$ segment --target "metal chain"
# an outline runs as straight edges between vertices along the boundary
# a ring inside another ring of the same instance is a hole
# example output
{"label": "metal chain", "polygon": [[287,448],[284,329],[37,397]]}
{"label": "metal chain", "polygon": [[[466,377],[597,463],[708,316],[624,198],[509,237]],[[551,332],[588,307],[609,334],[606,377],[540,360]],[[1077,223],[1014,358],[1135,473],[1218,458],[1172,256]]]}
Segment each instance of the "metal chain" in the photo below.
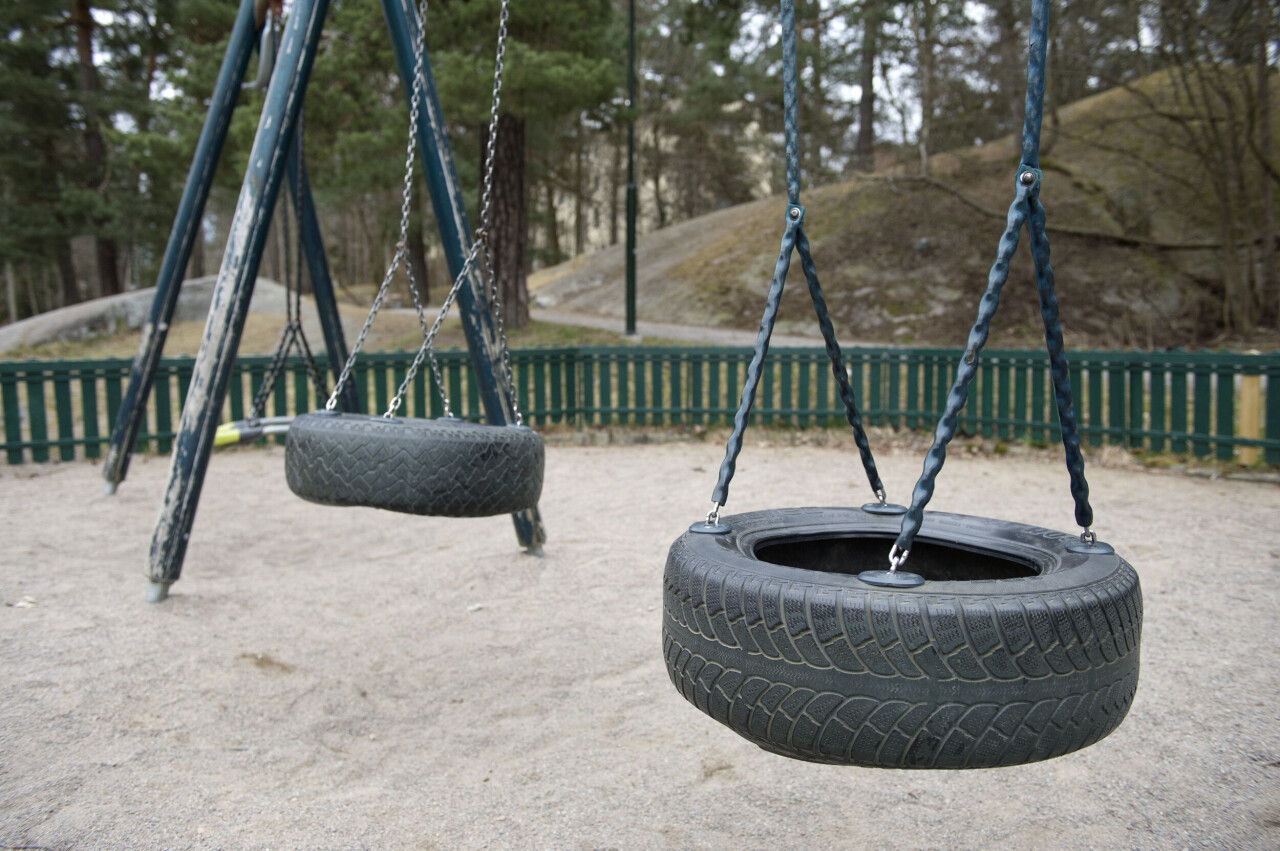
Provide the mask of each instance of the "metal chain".
{"label": "metal chain", "polygon": [[283,230],[286,322],[271,362],[250,406],[249,419],[254,420],[265,415],[267,401],[282,373],[289,353],[296,347],[319,399],[329,395],[306,337],[302,321],[302,219],[303,187],[302,183],[303,121],[300,113],[294,152],[298,172],[293,203],[295,240],[291,238],[289,213],[284,204],[280,204],[278,224]]}
{"label": "metal chain", "polygon": [[1082,543],[1097,542],[1091,528],[1093,519],[1071,392],[1069,366],[1066,358],[1045,228],[1045,211],[1039,199],[1042,176],[1039,167],[1040,138],[1043,107],[1049,7],[1048,0],[1034,0],[1028,46],[1027,85],[1021,161],[1015,181],[1015,199],[1010,207],[988,283],[943,412],[898,535],[890,554],[891,573],[904,563],[923,521],[924,509],[933,496],[937,478],[945,462],[947,445],[955,435],[959,413],[967,402],[969,386],[977,371],[979,355],[987,340],[1002,290],[1009,276],[1009,264],[1017,248],[1022,227],[1027,227],[1049,358],[1051,374],[1077,523],[1083,528]]}
{"label": "metal chain", "polygon": [[[405,265],[406,277],[420,327],[425,338],[429,332],[425,314],[424,300],[419,293],[412,263],[406,261]],[[442,401],[442,409],[444,417],[452,417],[451,404],[444,383],[444,378],[434,351],[434,347],[428,347],[427,351],[430,367],[435,378],[436,390]]]}
{"label": "metal chain", "polygon": [[256,392],[251,404],[248,419],[253,420],[261,418],[265,413],[266,403],[274,387],[279,376],[294,338],[294,329],[292,324],[287,324],[282,331],[281,337],[261,384]]}
{"label": "metal chain", "polygon": [[[330,411],[336,407],[340,391],[348,380],[374,320],[383,304],[390,284],[401,262],[404,262],[407,250],[407,236],[411,205],[413,178],[417,141],[416,133],[419,116],[419,102],[423,85],[424,34],[414,44],[414,77],[411,88],[409,130],[406,151],[405,172],[402,190],[400,233],[395,252],[376,294],[370,311],[352,348],[325,407]],[[418,10],[419,27],[425,19],[429,0],[421,0]],[[399,395],[394,406],[387,412],[389,416],[399,405]]]}
{"label": "metal chain", "polygon": [[497,141],[501,80],[504,67],[505,45],[509,12],[509,0],[502,0],[500,12],[492,105],[485,162],[485,183],[481,201],[481,229],[476,239],[485,243],[484,263],[488,286],[490,306],[498,336],[504,376],[516,424],[523,425],[523,419],[514,382],[513,371],[508,342],[505,332],[504,311],[496,278],[489,237],[492,232],[492,205],[493,161]]}
{"label": "metal chain", "polygon": [[808,239],[803,229],[804,209],[799,203],[800,187],[796,29],[794,0],[781,0],[781,27],[784,130],[788,203],[786,224],[751,359],[748,365],[733,426],[712,496],[713,510],[707,515],[707,525],[717,525],[720,510],[726,503],[768,350],[793,253],[798,253],[841,399],[873,493],[882,505],[886,503],[886,494],[873,457],[818,278]]}
{"label": "metal chain", "polygon": [[510,357],[501,314],[501,304],[498,294],[489,248],[488,240],[491,229],[493,182],[493,165],[504,68],[509,10],[509,0],[502,0],[500,12],[491,103],[488,143],[483,165],[483,186],[481,196],[481,227],[476,234],[464,263],[453,283],[431,328],[424,336],[424,340],[391,402],[387,415],[391,415],[399,408],[406,393],[424,359],[429,355],[438,384],[443,395],[443,381],[432,347],[433,341],[467,277],[475,270],[477,260],[481,258],[488,278],[491,311],[496,310],[496,324],[499,337],[504,376],[509,391],[516,425],[523,424],[514,387]]}
{"label": "metal chain", "polygon": [[295,286],[293,292],[293,314],[289,319],[296,327],[296,342],[303,357],[306,370],[315,390],[317,400],[328,397],[328,391],[306,336],[302,321],[302,291],[304,254],[303,215],[305,192],[305,120],[305,105],[300,108],[296,132],[296,144],[297,178],[295,182],[294,214],[297,239],[295,246]]}

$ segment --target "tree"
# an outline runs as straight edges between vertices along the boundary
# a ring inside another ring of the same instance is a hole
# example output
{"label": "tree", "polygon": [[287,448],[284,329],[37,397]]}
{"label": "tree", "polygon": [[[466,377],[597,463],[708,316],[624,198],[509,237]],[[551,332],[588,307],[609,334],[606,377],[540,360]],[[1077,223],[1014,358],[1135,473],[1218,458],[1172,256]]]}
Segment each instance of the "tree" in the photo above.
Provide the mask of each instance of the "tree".
{"label": "tree", "polygon": [[[85,163],[84,184],[89,193],[105,196],[109,178],[107,164],[107,154],[102,134],[100,102],[102,96],[94,55],[94,38],[96,23],[88,0],[72,0],[70,22],[76,33],[76,50],[79,74],[79,91],[76,99],[82,118]],[[104,198],[88,199],[95,209],[90,215],[95,232],[99,286],[100,295],[116,294],[121,291],[116,265],[118,253],[115,241],[104,232],[110,218],[110,203]]]}
{"label": "tree", "polygon": [[884,0],[864,0],[861,6],[859,22],[863,30],[860,44],[858,82],[859,92],[858,115],[858,129],[852,166],[858,171],[869,172],[874,169],[875,126],[876,114],[875,71],[881,48],[883,23],[888,11]]}
{"label": "tree", "polygon": [[1132,88],[1159,121],[1158,125],[1200,163],[1217,207],[1218,234],[1221,244],[1223,282],[1214,299],[1219,306],[1221,326],[1228,331],[1251,333],[1261,315],[1270,318],[1274,310],[1259,303],[1275,286],[1258,273],[1269,265],[1256,262],[1259,248],[1266,256],[1275,252],[1274,221],[1268,223],[1263,195],[1274,195],[1280,183],[1268,156],[1264,156],[1257,141],[1251,143],[1261,110],[1258,103],[1259,89],[1270,89],[1266,84],[1255,86],[1259,72],[1269,81],[1270,73],[1266,39],[1259,42],[1256,32],[1259,18],[1255,0],[1206,3],[1199,0],[1165,0],[1160,4],[1162,43],[1159,50],[1168,78],[1167,92],[1154,96]]}
{"label": "tree", "polygon": [[76,158],[73,121],[70,113],[68,93],[75,87],[74,70],[64,62],[53,62],[51,57],[73,53],[68,30],[60,25],[63,14],[58,4],[33,2],[0,4],[0,118],[0,182],[4,204],[0,204],[0,253],[9,267],[18,269],[12,288],[17,289],[16,276],[26,280],[27,313],[40,312],[36,289],[50,265],[56,268],[60,282],[59,296],[64,305],[80,301],[70,241],[74,233],[72,189],[67,173]]}
{"label": "tree", "polygon": [[494,189],[490,243],[495,274],[507,327],[521,327],[528,322],[527,265],[528,224],[525,169],[529,126],[575,119],[580,114],[609,108],[619,82],[618,50],[621,38],[608,0],[551,0],[538,4],[512,4],[508,28],[502,108],[495,141],[487,139],[489,97],[500,0],[457,1],[435,6],[435,18],[426,29],[441,98],[459,126],[476,128],[472,144],[478,163],[487,144],[494,144]]}

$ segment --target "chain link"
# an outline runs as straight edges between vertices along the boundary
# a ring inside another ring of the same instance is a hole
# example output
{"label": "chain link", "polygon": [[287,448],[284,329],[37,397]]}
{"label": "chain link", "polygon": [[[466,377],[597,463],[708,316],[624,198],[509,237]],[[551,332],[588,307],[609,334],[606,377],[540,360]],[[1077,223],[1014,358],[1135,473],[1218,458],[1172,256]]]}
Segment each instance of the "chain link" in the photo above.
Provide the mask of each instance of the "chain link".
{"label": "chain link", "polygon": [[493,316],[499,341],[503,373],[516,425],[524,425],[514,381],[513,372],[508,342],[505,332],[504,311],[496,278],[489,239],[493,229],[492,214],[493,160],[496,146],[499,114],[501,82],[504,68],[505,50],[509,12],[509,0],[502,0],[500,12],[494,82],[488,140],[486,148],[484,189],[481,201],[481,229],[476,236],[476,242],[485,242],[484,262],[491,312]]}
{"label": "chain link", "polygon": [[[494,144],[496,140],[509,14],[509,0],[501,1],[489,130],[489,139],[483,169],[484,180],[481,196],[481,227],[430,328],[426,327],[424,306],[407,255],[407,238],[411,208],[413,173],[424,73],[424,38],[420,36],[414,46],[414,73],[410,110],[410,127],[402,195],[400,234],[392,260],[376,295],[370,312],[358,336],[326,406],[330,411],[336,407],[338,395],[349,376],[374,320],[384,301],[390,283],[400,264],[404,264],[411,294],[425,336],[384,416],[390,418],[398,411],[423,362],[429,358],[437,389],[443,403],[445,416],[452,415],[443,375],[433,349],[434,340],[467,278],[476,270],[477,260],[482,258],[488,284],[490,309],[494,316],[500,345],[503,377],[507,386],[516,424],[523,424],[514,386],[513,373],[502,313],[502,309],[488,243],[492,214]],[[426,19],[427,0],[421,0],[418,11],[420,25]]]}
{"label": "chain link", "polygon": [[514,385],[513,373],[489,242],[491,230],[494,164],[509,15],[509,0],[501,0],[488,138],[483,166],[480,221],[482,226],[477,230],[468,254],[431,328],[424,336],[424,340],[418,351],[392,401],[388,415],[397,410],[427,355],[443,395],[443,379],[431,345],[465,281],[476,268],[477,260],[482,263],[487,280],[489,300],[499,339],[503,377],[506,384],[516,425],[524,425]]}
{"label": "chain link", "polygon": [[308,377],[315,389],[317,399],[325,398],[328,393],[305,334],[302,321],[303,233],[302,215],[304,192],[303,177],[304,119],[301,111],[296,131],[294,156],[298,172],[293,200],[293,224],[297,239],[291,239],[290,218],[286,205],[282,203],[278,206],[279,217],[278,222],[283,231],[286,322],[272,360],[250,406],[249,419],[258,419],[265,415],[267,401],[281,375],[289,353],[295,346],[303,360]]}
{"label": "chain link", "polygon": [[[400,264],[406,260],[408,231],[417,140],[416,132],[420,113],[419,103],[423,88],[425,41],[420,29],[426,17],[429,0],[421,0],[418,9],[420,36],[414,44],[414,76],[411,88],[409,129],[406,151],[405,170],[402,192],[400,231],[394,254],[375,297],[370,311],[352,348],[326,405],[326,410],[332,410],[336,407],[340,391],[347,381],[374,321],[384,302],[390,284]],[[399,407],[399,396],[387,415]]]}
{"label": "chain link", "polygon": [[[406,276],[419,324],[425,339],[429,331],[426,320],[424,303],[419,293],[412,263],[407,261],[405,265]],[[435,379],[436,390],[442,401],[444,417],[452,417],[450,401],[444,383],[444,378],[434,351],[434,347],[428,347],[427,352],[431,369]]]}

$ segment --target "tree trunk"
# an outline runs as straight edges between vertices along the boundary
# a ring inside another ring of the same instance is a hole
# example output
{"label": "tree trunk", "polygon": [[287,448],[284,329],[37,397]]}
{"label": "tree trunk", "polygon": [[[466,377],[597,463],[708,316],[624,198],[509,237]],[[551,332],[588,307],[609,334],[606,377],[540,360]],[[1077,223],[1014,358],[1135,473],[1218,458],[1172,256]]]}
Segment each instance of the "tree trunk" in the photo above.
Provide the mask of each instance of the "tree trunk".
{"label": "tree trunk", "polygon": [[[1051,18],[1048,49],[1047,70],[1047,93],[1045,111],[1048,115],[1049,130],[1041,142],[1040,154],[1043,158],[1049,156],[1060,137],[1061,124],[1058,106],[1064,101],[1063,88],[1062,48],[1057,29],[1053,27]],[[1019,133],[1022,128],[1014,126],[1014,134]]]}
{"label": "tree trunk", "polygon": [[547,222],[546,227],[548,254],[551,263],[559,263],[562,258],[562,251],[559,233],[559,226],[554,184],[549,177],[544,185]]}
{"label": "tree trunk", "polygon": [[24,282],[29,312],[31,316],[39,315],[42,311],[36,293],[36,289],[34,279],[34,274],[28,268],[28,274],[24,276]]}
{"label": "tree trunk", "polygon": [[[1272,182],[1264,177],[1258,182],[1261,189],[1261,220],[1260,225],[1261,259],[1257,298],[1263,323],[1274,328],[1280,321],[1280,278],[1277,274],[1277,257],[1274,191]],[[1258,37],[1257,82],[1259,140],[1259,157],[1265,161],[1271,161],[1273,147],[1271,122],[1270,85],[1271,71],[1268,56],[1271,23],[1270,0],[1258,0]]]}
{"label": "tree trunk", "polygon": [[586,154],[585,149],[585,128],[579,115],[576,131],[576,145],[574,165],[574,256],[579,256],[586,252],[586,223],[585,204],[586,186],[585,163]]}
{"label": "tree trunk", "polygon": [[653,148],[653,158],[652,179],[657,216],[659,229],[665,227],[667,218],[666,206],[662,193],[662,158],[660,129],[656,120],[652,126]]}
{"label": "tree trunk", "polygon": [[[496,282],[502,304],[503,322],[508,329],[524,327],[529,322],[529,304],[525,265],[527,242],[527,219],[524,190],[525,142],[525,121],[503,113],[499,118],[493,161],[493,190],[489,244]],[[489,142],[487,125],[481,129],[481,161],[483,161]]]}
{"label": "tree trunk", "polygon": [[1013,0],[1002,0],[996,8],[997,44],[1000,66],[999,83],[1008,114],[1009,130],[1016,134],[1021,126],[1025,91],[1025,46],[1019,38],[1019,27],[1020,17]]}
{"label": "tree trunk", "polygon": [[118,250],[115,240],[95,236],[95,242],[98,270],[99,284],[101,291],[101,295],[110,295],[119,293],[123,291],[119,273]]}
{"label": "tree trunk", "polygon": [[[71,21],[76,30],[81,104],[84,115],[84,133],[86,167],[86,186],[99,194],[105,194],[107,175],[105,149],[101,133],[98,106],[99,81],[93,58],[93,37],[95,25],[88,0],[72,0]],[[117,263],[118,254],[115,241],[95,233],[99,287],[101,295],[109,295],[121,292]],[[99,218],[94,221],[95,228],[100,230],[106,225],[106,219]]]}
{"label": "tree trunk", "polygon": [[187,270],[187,277],[192,279],[204,277],[206,273],[205,253],[203,233],[203,227],[199,227],[193,244]]}
{"label": "tree trunk", "polygon": [[928,176],[931,127],[934,107],[934,86],[936,67],[936,29],[934,16],[936,0],[923,0],[917,28],[917,39],[919,58],[921,122],[918,142],[920,162],[920,174]]}
{"label": "tree trunk", "polygon": [[810,14],[811,27],[804,27],[811,31],[811,51],[809,63],[811,72],[807,95],[801,98],[801,110],[807,113],[811,144],[801,147],[801,158],[810,187],[821,183],[822,155],[822,136],[813,131],[820,131],[826,112],[822,59],[822,18],[820,2],[811,0],[804,7]]}
{"label": "tree trunk", "polygon": [[618,133],[611,134],[612,158],[610,173],[609,230],[609,246],[618,245],[619,237],[619,199],[621,186],[623,181],[622,152],[622,146],[619,142]]}
{"label": "tree trunk", "polygon": [[412,199],[413,214],[410,220],[407,235],[408,267],[416,283],[421,301],[424,306],[428,303],[430,296],[426,248],[423,234],[424,226],[424,219],[422,205],[422,192],[414,192]]}
{"label": "tree trunk", "polygon": [[875,119],[875,103],[874,78],[881,23],[881,12],[878,0],[868,0],[864,4],[863,34],[860,60],[859,81],[861,92],[859,107],[859,126],[855,146],[854,166],[858,171],[869,172],[874,171]]}
{"label": "tree trunk", "polygon": [[7,319],[10,323],[18,321],[18,313],[16,293],[16,283],[14,269],[11,261],[6,260],[5,265]]}
{"label": "tree trunk", "polygon": [[61,285],[61,306],[67,306],[75,304],[81,301],[70,239],[64,235],[56,238],[56,249],[57,261]]}

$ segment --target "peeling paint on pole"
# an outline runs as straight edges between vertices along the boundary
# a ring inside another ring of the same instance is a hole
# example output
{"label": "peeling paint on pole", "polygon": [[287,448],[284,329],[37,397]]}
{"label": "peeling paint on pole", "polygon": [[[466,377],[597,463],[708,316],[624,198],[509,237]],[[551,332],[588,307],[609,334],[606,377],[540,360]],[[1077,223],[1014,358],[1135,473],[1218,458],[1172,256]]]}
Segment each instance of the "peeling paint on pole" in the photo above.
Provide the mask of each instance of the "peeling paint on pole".
{"label": "peeling paint on pole", "polygon": [[253,164],[242,185],[220,271],[214,289],[209,314],[178,429],[161,514],[154,533],[150,554],[150,601],[164,600],[169,585],[179,578],[196,509],[268,229],[285,170],[285,165],[329,0],[298,0],[288,21],[250,159]]}

